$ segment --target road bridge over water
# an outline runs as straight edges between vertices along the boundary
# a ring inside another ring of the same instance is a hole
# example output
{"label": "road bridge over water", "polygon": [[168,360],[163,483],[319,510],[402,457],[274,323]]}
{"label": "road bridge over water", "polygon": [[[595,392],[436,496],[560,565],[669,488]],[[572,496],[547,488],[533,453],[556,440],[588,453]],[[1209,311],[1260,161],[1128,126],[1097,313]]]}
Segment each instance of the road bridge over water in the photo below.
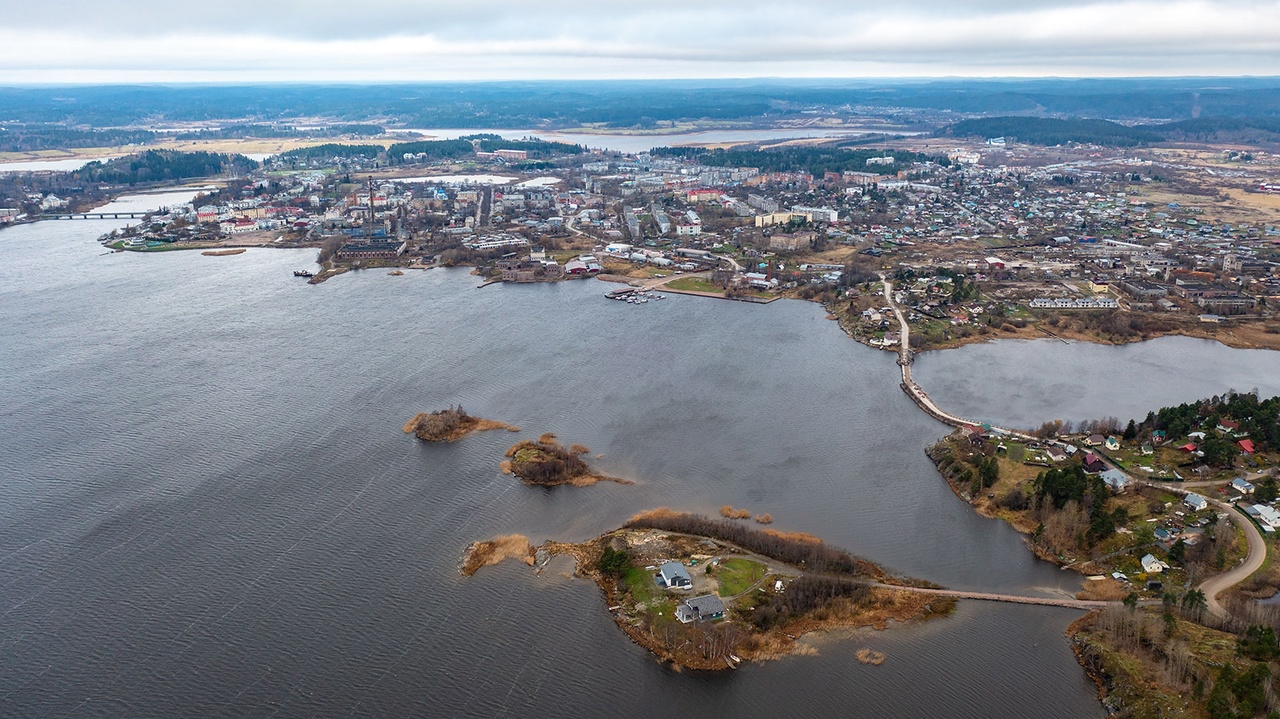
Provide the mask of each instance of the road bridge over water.
{"label": "road bridge over water", "polygon": [[88,212],[76,213],[48,214],[40,215],[38,219],[47,220],[89,220],[112,219],[140,219],[149,214],[147,211],[139,211],[133,212],[122,211],[118,212]]}

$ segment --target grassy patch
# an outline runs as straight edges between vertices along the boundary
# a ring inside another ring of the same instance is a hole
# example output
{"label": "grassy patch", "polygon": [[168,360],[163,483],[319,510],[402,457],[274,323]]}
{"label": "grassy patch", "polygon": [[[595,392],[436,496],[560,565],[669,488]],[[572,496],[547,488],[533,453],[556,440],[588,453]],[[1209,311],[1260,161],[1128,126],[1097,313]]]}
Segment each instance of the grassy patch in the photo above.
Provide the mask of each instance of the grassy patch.
{"label": "grassy patch", "polygon": [[674,290],[715,293],[722,293],[723,289],[705,279],[697,277],[683,277],[666,284],[666,286]]}
{"label": "grassy patch", "polygon": [[645,605],[660,597],[662,590],[657,584],[653,574],[642,567],[630,567],[623,576],[624,585],[637,605]]}
{"label": "grassy patch", "polygon": [[731,558],[722,561],[713,573],[719,583],[721,596],[729,597],[745,592],[765,575],[766,568],[763,564],[743,558]]}

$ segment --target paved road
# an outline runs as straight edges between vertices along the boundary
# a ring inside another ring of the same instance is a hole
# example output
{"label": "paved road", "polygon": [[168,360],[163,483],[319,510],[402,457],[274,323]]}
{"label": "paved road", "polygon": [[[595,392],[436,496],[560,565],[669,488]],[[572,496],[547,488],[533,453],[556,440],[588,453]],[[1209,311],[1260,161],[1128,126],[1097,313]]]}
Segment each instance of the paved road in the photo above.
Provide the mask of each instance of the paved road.
{"label": "paved road", "polygon": [[[1217,598],[1224,591],[1243,581],[1261,568],[1266,558],[1267,548],[1261,532],[1253,522],[1226,503],[1206,497],[1209,502],[1223,512],[1242,529],[1248,539],[1249,551],[1244,561],[1239,566],[1203,581],[1199,587],[1204,592],[1209,611],[1218,616],[1225,616],[1225,610]],[[882,275],[885,298],[899,322],[901,337],[898,363],[901,367],[903,386],[912,398],[924,411],[942,422],[958,427],[963,425],[974,426],[982,423],[949,414],[939,408],[913,380],[911,373],[910,326],[892,294],[893,283]],[[1064,600],[1075,604],[1065,604],[1051,600],[1033,601],[1029,598],[940,591],[950,596],[1027,603],[1055,603],[1059,606],[1075,606],[1086,607],[1107,606],[1106,602],[1084,603],[1080,600]],[[1170,484],[1129,477],[1136,482],[1169,490],[1184,495],[1188,488],[1218,485],[1222,482],[1197,482]],[[1017,431],[988,425],[993,431],[1026,440],[1036,440],[1033,436]]]}
{"label": "paved road", "polygon": [[[1225,616],[1226,612],[1217,598],[1224,591],[1243,581],[1260,569],[1266,560],[1267,548],[1263,535],[1256,525],[1246,516],[1227,503],[1208,497],[1204,498],[1221,512],[1226,513],[1229,519],[1242,529],[1248,539],[1248,553],[1243,562],[1236,567],[1206,580],[1199,585],[1199,589],[1204,593],[1208,610],[1218,616]],[[1173,492],[1184,496],[1189,493],[1185,488],[1189,486],[1204,486],[1222,483],[1183,483],[1175,484],[1138,480],[1139,483]]]}
{"label": "paved road", "polygon": [[901,586],[877,583],[871,583],[870,586],[921,594],[926,594],[964,599],[970,599],[1032,605],[1057,606],[1078,609],[1095,609],[1121,605],[1121,602],[1115,602],[1092,600],[1082,600],[1071,598],[1034,597],[1028,596],[951,590]]}

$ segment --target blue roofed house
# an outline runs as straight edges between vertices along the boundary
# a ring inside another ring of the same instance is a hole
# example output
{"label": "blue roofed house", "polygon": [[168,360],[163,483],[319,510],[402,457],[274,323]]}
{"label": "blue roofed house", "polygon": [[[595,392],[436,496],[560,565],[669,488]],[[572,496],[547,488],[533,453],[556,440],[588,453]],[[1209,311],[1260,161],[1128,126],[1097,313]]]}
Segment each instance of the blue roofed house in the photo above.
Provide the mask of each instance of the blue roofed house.
{"label": "blue roofed house", "polygon": [[1124,492],[1132,482],[1131,478],[1121,470],[1112,468],[1105,470],[1099,475],[1113,493],[1119,494]]}
{"label": "blue roofed house", "polygon": [[1234,478],[1231,483],[1231,488],[1243,495],[1253,494],[1255,488],[1254,485],[1243,478]]}
{"label": "blue roofed house", "polygon": [[675,561],[668,561],[661,565],[656,580],[664,587],[670,589],[679,589],[688,590],[692,588],[692,580],[687,570],[682,563]]}
{"label": "blue roofed house", "polygon": [[1209,506],[1207,500],[1202,496],[1195,493],[1188,493],[1184,499],[1184,504],[1195,511],[1200,511],[1205,509]]}

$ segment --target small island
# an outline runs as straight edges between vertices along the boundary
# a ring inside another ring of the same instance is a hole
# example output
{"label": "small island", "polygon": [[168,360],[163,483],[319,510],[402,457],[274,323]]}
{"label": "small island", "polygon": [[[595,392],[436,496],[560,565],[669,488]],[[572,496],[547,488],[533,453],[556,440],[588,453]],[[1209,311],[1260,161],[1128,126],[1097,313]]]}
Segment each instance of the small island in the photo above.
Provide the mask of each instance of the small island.
{"label": "small island", "polygon": [[[674,667],[701,670],[735,669],[742,661],[760,661],[814,649],[798,641],[802,635],[823,630],[863,627],[886,628],[891,621],[922,620],[951,613],[955,599],[911,590],[925,588],[924,582],[891,576],[883,568],[807,534],[753,528],[738,522],[660,509],[633,516],[623,527],[582,543],[548,541],[536,548],[524,537],[514,535],[469,545],[461,571],[468,577],[481,567],[514,558],[540,567],[557,554],[574,558],[577,575],[591,579],[599,586],[616,623],[632,640]],[[859,653],[861,663],[877,665],[885,661],[885,655],[866,649]]]}
{"label": "small island", "polygon": [[554,433],[545,433],[536,441],[522,441],[509,448],[505,455],[508,459],[503,461],[501,467],[504,473],[515,475],[524,483],[542,486],[555,486],[567,484],[575,486],[588,486],[604,480],[621,484],[633,484],[628,480],[599,474],[593,471],[581,455],[590,454],[589,448],[578,444],[567,447],[562,446]]}
{"label": "small island", "polygon": [[416,415],[405,424],[403,430],[407,434],[414,434],[418,439],[428,442],[453,442],[475,432],[499,429],[518,432],[520,428],[503,422],[469,416],[461,406],[452,407],[428,413],[420,413]]}

